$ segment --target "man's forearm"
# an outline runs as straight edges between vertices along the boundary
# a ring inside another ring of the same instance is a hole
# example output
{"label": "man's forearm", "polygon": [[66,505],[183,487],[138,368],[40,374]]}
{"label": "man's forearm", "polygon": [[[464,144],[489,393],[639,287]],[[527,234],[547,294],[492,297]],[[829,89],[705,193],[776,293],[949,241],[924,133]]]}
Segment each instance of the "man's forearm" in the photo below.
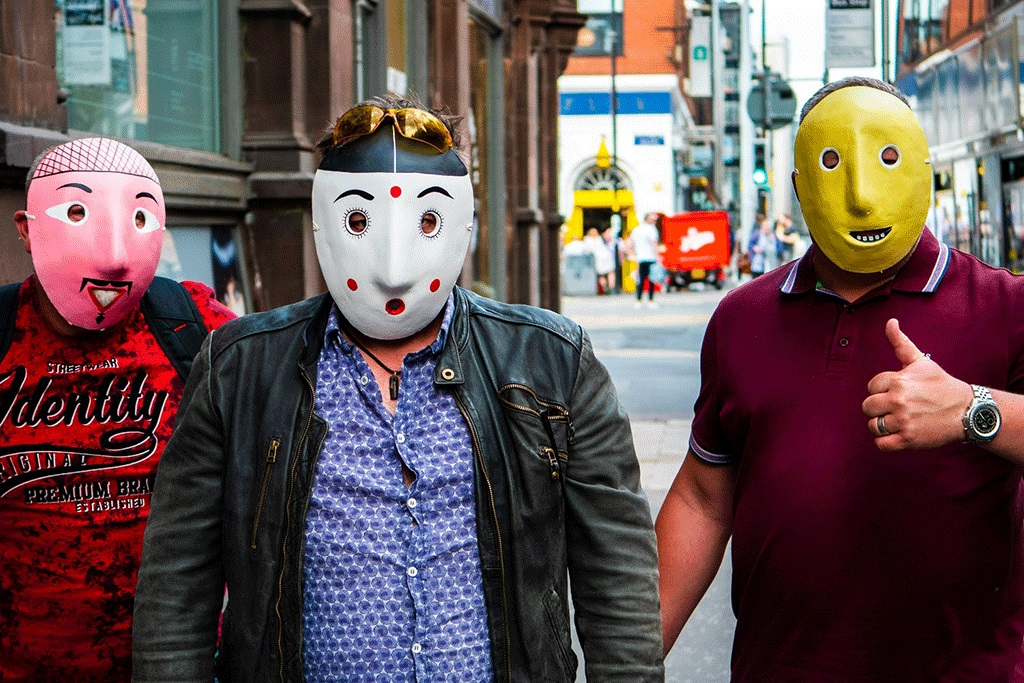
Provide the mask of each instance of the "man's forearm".
{"label": "man's forearm", "polygon": [[660,511],[656,524],[659,561],[659,588],[661,599],[664,654],[668,654],[686,622],[714,579],[720,566],[731,532],[731,524],[709,517],[706,511],[676,491],[670,491]]}
{"label": "man's forearm", "polygon": [[701,460],[690,450],[670,488],[655,525],[658,544],[659,566],[659,584],[662,613],[663,643],[665,655],[671,649],[684,625],[714,579],[719,567],[732,530],[733,511],[732,505],[737,467],[733,465],[711,465]]}

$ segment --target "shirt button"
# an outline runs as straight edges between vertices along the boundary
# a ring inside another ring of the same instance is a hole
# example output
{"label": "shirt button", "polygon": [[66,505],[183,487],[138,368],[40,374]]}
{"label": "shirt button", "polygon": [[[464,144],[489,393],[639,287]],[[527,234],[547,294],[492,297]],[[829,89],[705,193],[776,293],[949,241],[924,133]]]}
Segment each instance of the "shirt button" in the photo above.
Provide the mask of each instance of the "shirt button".
{"label": "shirt button", "polygon": [[418,501],[414,498],[409,498],[407,502],[407,506],[410,508],[414,509],[418,505]]}
{"label": "shirt button", "polygon": [[418,569],[414,566],[410,566],[407,570],[407,575],[410,577],[416,577],[418,573]]}
{"label": "shirt button", "polygon": [[396,437],[397,442],[399,443],[403,443],[405,442],[405,438],[404,433],[398,433]]}
{"label": "shirt button", "polygon": [[841,338],[839,341],[839,345],[842,347],[847,347],[849,344],[849,340],[846,338]]}
{"label": "shirt button", "polygon": [[362,375],[359,379],[360,383],[364,386],[368,385],[369,380],[367,376],[366,375]]}
{"label": "shirt button", "polygon": [[422,651],[422,647],[420,643],[414,643],[411,648],[412,653],[414,654],[418,654]]}

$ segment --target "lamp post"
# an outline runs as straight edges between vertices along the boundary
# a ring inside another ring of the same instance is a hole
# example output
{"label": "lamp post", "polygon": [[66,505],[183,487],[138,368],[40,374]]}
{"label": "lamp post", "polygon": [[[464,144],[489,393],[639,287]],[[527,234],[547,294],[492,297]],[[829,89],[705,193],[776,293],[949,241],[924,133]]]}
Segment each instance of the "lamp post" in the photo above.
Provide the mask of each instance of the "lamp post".
{"label": "lamp post", "polygon": [[608,23],[607,40],[610,57],[610,106],[612,146],[611,153],[611,175],[613,194],[612,210],[614,215],[621,211],[618,202],[617,130],[617,99],[616,78],[617,60],[615,40],[617,36],[614,20],[616,5],[616,0],[610,0],[610,11]]}

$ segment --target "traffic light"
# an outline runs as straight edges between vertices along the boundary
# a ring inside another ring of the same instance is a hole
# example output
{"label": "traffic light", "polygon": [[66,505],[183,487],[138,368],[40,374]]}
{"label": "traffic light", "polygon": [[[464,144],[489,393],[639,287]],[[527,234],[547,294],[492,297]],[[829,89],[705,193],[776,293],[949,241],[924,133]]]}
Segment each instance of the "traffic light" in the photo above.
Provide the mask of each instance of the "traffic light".
{"label": "traffic light", "polygon": [[752,175],[753,182],[759,187],[763,188],[768,186],[769,176],[767,170],[765,155],[765,146],[763,142],[758,142],[754,144],[754,159]]}

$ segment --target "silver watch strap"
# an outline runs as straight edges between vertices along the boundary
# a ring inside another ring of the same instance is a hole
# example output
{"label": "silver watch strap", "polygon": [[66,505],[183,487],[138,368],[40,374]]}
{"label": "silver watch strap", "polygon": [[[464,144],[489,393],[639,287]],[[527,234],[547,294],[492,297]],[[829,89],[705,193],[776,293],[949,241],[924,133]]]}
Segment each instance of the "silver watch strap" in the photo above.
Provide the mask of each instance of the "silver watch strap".
{"label": "silver watch strap", "polygon": [[983,401],[993,401],[992,395],[989,389],[983,386],[972,384],[972,389],[976,400]]}

